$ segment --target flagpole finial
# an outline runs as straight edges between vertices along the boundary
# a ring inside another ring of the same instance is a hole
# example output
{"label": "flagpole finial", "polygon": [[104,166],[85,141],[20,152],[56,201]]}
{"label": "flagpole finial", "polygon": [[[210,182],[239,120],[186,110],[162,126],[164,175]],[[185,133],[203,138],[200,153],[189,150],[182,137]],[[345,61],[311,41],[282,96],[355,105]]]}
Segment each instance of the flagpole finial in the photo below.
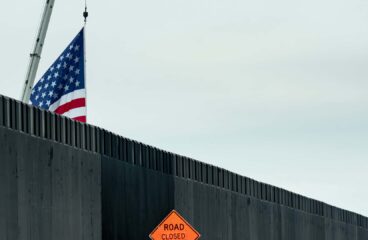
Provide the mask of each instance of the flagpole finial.
{"label": "flagpole finial", "polygon": [[89,14],[87,10],[87,8],[85,8],[85,10],[83,14],[85,24],[87,21],[87,17],[88,19]]}
{"label": "flagpole finial", "polygon": [[87,0],[85,0],[85,11],[83,13],[84,20],[85,24],[86,24],[88,16],[89,16],[89,14],[87,10]]}

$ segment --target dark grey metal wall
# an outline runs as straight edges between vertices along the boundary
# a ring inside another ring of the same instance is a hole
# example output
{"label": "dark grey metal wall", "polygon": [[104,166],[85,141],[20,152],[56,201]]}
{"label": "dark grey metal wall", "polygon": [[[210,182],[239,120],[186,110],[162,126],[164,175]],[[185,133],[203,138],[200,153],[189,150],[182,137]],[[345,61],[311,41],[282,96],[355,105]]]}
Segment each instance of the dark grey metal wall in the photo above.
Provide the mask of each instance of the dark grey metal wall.
{"label": "dark grey metal wall", "polygon": [[[154,221],[167,213],[173,206],[184,212],[185,217],[192,218],[199,230],[208,233],[209,239],[263,239],[272,235],[273,240],[280,236],[284,239],[291,239],[296,236],[303,239],[316,239],[324,233],[324,239],[330,239],[328,234],[329,228],[332,235],[341,230],[350,234],[348,226],[352,226],[355,233],[367,238],[368,219],[364,216],[331,206],[322,202],[298,195],[285,190],[244,177],[220,168],[178,155],[157,149],[135,141],[124,138],[102,129],[89,125],[75,122],[65,118],[18,102],[12,99],[0,96],[0,126],[70,146],[76,149],[87,150],[90,154],[101,155],[102,161],[102,180],[103,234],[110,239],[120,239],[121,234],[130,239],[143,239],[134,236],[144,236]],[[143,215],[147,211],[158,211],[146,216],[147,222],[140,217],[132,215],[129,209],[142,210]],[[135,223],[142,225],[142,235],[138,233],[130,227],[121,227]],[[293,225],[293,221],[312,224],[311,231],[306,230],[301,224]],[[125,209],[117,209],[121,201],[129,201]],[[137,197],[119,200],[131,194],[145,200],[135,202]],[[224,226],[218,217],[223,217],[227,230],[218,227]],[[270,226],[271,232],[267,233],[261,226]],[[299,233],[307,232],[308,238],[299,237]],[[212,209],[223,211],[222,215],[216,215]],[[340,239],[368,239],[366,238],[345,238],[342,234]],[[188,191],[193,193],[193,197],[182,194]],[[248,238],[240,238],[244,234],[253,234]],[[132,217],[131,222],[126,220],[127,215]],[[170,191],[175,191],[175,195],[170,195]],[[145,193],[140,189],[146,189]]]}
{"label": "dark grey metal wall", "polygon": [[102,157],[102,204],[103,239],[110,240],[121,240],[125,239],[134,240],[138,240],[148,239],[149,234],[155,227],[159,223],[164,219],[165,215],[175,208],[174,197],[174,177],[166,174],[132,165],[122,161],[106,157]]}
{"label": "dark grey metal wall", "polygon": [[41,139],[0,127],[0,240],[101,240],[101,159],[99,155]]}
{"label": "dark grey metal wall", "polygon": [[288,207],[279,204],[261,200],[231,191],[221,189],[189,180],[185,180],[177,178],[175,182],[175,208],[183,214],[196,228],[202,235],[204,240],[338,240],[364,240],[368,239],[368,229],[345,223],[325,217]]}

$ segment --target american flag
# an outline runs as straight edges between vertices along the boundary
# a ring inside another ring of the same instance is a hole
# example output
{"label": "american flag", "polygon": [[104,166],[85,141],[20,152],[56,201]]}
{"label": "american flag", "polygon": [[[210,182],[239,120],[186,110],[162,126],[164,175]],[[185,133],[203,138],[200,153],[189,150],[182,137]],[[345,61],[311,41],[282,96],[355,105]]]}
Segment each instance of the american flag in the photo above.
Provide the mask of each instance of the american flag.
{"label": "american flag", "polygon": [[82,29],[74,39],[40,79],[33,88],[30,100],[31,104],[40,108],[45,109],[81,122],[86,122],[86,91],[85,84],[84,37],[84,29]]}

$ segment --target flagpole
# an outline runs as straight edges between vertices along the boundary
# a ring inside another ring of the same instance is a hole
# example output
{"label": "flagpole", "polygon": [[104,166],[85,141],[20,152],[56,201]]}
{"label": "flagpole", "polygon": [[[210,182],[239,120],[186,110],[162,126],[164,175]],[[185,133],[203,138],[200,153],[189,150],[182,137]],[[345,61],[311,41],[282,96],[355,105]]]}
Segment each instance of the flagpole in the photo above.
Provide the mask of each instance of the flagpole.
{"label": "flagpole", "polygon": [[84,62],[84,80],[86,92],[86,97],[85,95],[86,103],[86,124],[87,122],[88,113],[87,115],[88,108],[88,104],[87,103],[88,99],[87,94],[87,83],[86,78],[87,80],[86,71],[87,64],[86,53],[86,31],[87,19],[89,15],[87,8],[87,0],[85,0],[85,9],[83,13],[84,21],[84,29],[83,40]]}
{"label": "flagpole", "polygon": [[25,81],[24,88],[22,96],[22,102],[29,103],[31,93],[34,82],[39,64],[44,43],[49,24],[50,21],[55,0],[46,0],[46,2],[43,14],[37,36],[33,52],[30,55],[30,61]]}

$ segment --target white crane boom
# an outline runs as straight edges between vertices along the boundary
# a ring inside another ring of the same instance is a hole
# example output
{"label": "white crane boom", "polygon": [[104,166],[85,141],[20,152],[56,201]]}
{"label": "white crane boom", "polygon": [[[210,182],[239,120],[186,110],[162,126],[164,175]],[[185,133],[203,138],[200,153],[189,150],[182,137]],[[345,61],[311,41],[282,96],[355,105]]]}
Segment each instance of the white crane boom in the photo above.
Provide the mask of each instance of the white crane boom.
{"label": "white crane boom", "polygon": [[43,47],[46,36],[47,31],[51,17],[53,8],[54,6],[55,0],[46,0],[46,2],[40,26],[38,32],[33,52],[30,55],[30,61],[26,77],[22,98],[22,102],[29,103],[31,93],[40,60]]}

